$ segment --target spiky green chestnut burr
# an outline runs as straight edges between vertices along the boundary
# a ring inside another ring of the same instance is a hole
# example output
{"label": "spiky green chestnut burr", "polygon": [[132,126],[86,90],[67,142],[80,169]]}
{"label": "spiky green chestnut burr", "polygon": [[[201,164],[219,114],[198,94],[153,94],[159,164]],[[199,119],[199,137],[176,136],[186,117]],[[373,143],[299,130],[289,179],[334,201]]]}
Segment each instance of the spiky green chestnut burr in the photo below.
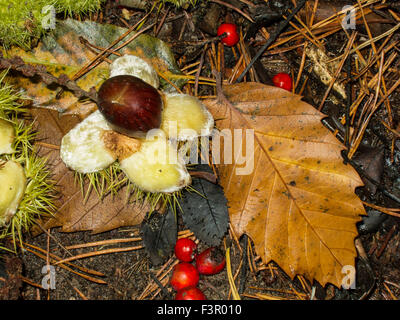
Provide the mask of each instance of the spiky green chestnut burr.
{"label": "spiky green chestnut burr", "polygon": [[22,98],[20,94],[14,91],[12,87],[4,83],[5,73],[0,75],[0,142],[4,142],[3,154],[0,155],[0,239],[11,237],[14,241],[22,238],[22,233],[29,230],[32,225],[39,219],[52,214],[55,208],[54,204],[55,188],[52,182],[44,159],[40,158],[35,152],[32,144],[36,134],[33,129],[33,122],[22,120],[25,110],[20,102]]}

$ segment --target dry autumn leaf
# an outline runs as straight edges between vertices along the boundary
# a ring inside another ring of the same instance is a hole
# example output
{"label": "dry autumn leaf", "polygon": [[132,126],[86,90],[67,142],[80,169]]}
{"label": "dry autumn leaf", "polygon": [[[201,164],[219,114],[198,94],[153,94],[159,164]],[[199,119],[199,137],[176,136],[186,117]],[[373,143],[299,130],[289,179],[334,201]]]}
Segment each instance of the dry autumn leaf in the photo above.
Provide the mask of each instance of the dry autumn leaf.
{"label": "dry autumn leaf", "polygon": [[[242,167],[234,158],[233,164],[218,164],[220,182],[228,199],[231,223],[236,234],[240,236],[245,233],[253,240],[257,254],[261,256],[264,263],[274,260],[290,277],[301,274],[324,285],[328,282],[340,287],[345,274],[341,272],[345,265],[354,266],[356,253],[354,240],[357,235],[356,223],[365,212],[361,202],[354,192],[355,188],[362,185],[361,179],[352,167],[344,164],[340,152],[344,148],[320,122],[324,115],[311,106],[301,100],[301,97],[281,89],[256,83],[243,83],[224,87],[225,99],[204,101],[214,118],[218,129],[236,129],[241,128],[254,130],[254,170],[248,175],[237,175],[236,169]],[[246,150],[246,139],[242,139],[242,150]],[[221,150],[225,146],[221,138]]]}
{"label": "dry autumn leaf", "polygon": [[126,198],[126,187],[121,189],[117,195],[109,194],[100,199],[96,192],[91,192],[86,201],[80,185],[76,181],[74,172],[66,167],[63,161],[60,159],[58,147],[62,138],[79,120],[77,116],[65,116],[59,117],[58,112],[46,109],[33,109],[32,114],[36,120],[37,125],[40,127],[39,136],[39,154],[44,157],[48,157],[48,162],[51,168],[54,180],[60,193],[60,196],[56,203],[58,209],[53,218],[49,219],[43,226],[45,228],[50,228],[62,226],[62,231],[69,232],[89,230],[95,233],[99,233],[123,226],[131,226],[140,224],[145,216],[149,211],[150,207],[146,202],[142,203],[137,202],[127,203]]}

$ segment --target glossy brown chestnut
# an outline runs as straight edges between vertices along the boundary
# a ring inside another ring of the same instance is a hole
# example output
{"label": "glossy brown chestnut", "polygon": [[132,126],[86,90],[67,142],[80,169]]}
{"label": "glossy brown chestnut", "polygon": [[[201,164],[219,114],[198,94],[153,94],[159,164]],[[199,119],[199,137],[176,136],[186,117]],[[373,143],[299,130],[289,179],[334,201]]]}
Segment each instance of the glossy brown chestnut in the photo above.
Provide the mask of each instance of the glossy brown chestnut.
{"label": "glossy brown chestnut", "polygon": [[98,92],[98,106],[100,111],[113,128],[114,130],[126,135],[133,137],[144,137],[149,130],[159,128],[161,124],[162,104],[162,98],[160,94],[156,89],[139,78],[129,75],[119,75],[108,79],[102,84]]}

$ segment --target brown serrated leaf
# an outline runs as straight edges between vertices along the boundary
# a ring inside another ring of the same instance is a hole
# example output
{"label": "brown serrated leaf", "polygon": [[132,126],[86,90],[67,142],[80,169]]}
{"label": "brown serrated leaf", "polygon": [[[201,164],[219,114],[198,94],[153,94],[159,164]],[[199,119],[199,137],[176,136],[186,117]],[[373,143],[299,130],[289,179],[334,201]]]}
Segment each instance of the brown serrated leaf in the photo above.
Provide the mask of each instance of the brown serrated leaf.
{"label": "brown serrated leaf", "polygon": [[49,158],[49,164],[52,171],[54,180],[60,193],[60,197],[56,203],[58,209],[54,217],[48,220],[43,226],[45,228],[62,227],[62,231],[67,232],[90,230],[94,233],[99,233],[123,226],[128,226],[137,225],[141,223],[144,217],[150,210],[150,206],[146,203],[138,203],[134,202],[127,203],[126,198],[126,189],[122,188],[117,195],[109,194],[102,199],[93,191],[85,201],[80,185],[76,182],[74,172],[66,167],[60,158],[58,149],[62,138],[69,130],[79,122],[78,116],[59,116],[58,112],[47,109],[35,109],[31,111],[40,129],[39,134],[39,155]]}
{"label": "brown serrated leaf", "polygon": [[[292,278],[299,273],[311,280],[315,279],[323,285],[329,282],[340,287],[345,276],[342,272],[343,265],[354,266],[356,253],[354,240],[357,235],[356,223],[365,212],[361,202],[354,192],[355,188],[362,185],[361,179],[352,167],[344,164],[340,152],[344,148],[320,122],[324,115],[311,106],[301,100],[301,97],[281,89],[256,83],[242,83],[223,87],[227,99],[204,101],[216,120],[217,129],[254,129],[254,170],[248,175],[237,175],[236,169],[245,167],[234,160],[232,164],[221,164],[217,166],[221,183],[228,201],[231,223],[235,232],[240,236],[245,233],[253,240],[257,254],[261,256],[264,263],[274,260]],[[242,139],[242,150],[246,150],[246,139]],[[224,139],[221,139],[221,151],[224,146]]]}

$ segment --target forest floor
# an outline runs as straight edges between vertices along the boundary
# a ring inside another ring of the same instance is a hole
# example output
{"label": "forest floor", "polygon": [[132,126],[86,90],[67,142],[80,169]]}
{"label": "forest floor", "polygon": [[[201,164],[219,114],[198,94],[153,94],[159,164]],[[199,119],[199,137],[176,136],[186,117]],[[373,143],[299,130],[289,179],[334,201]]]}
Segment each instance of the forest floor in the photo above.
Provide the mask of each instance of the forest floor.
{"label": "forest floor", "polygon": [[[278,300],[345,299],[395,300],[400,296],[400,249],[399,218],[391,208],[399,208],[400,188],[400,147],[398,125],[400,113],[400,93],[395,90],[371,117],[362,135],[353,159],[362,171],[379,183],[371,183],[371,179],[363,179],[367,186],[357,189],[357,193],[364,202],[378,206],[374,208],[366,207],[369,217],[358,224],[360,235],[356,245],[359,256],[356,261],[357,273],[357,288],[349,290],[339,289],[329,284],[322,288],[317,282],[311,283],[300,275],[291,280],[274,261],[263,267],[249,242],[250,254],[244,259],[243,251],[244,239],[237,242],[229,232],[226,241],[232,242],[230,265],[242,299]],[[144,248],[134,249],[143,242],[130,240],[140,237],[140,227],[131,226],[96,234],[86,231],[66,233],[56,228],[34,237],[25,235],[25,248],[18,256],[6,255],[0,274],[6,281],[0,282],[0,299],[46,300],[77,300],[81,299],[100,300],[173,299],[174,292],[168,285],[168,276],[176,260],[172,258],[162,266],[152,266]],[[204,64],[200,74],[213,77],[211,68],[219,46],[214,43],[207,48],[193,43],[215,37],[217,28],[222,21],[234,22],[243,34],[240,44],[234,50],[224,47],[224,80],[233,82],[265,42],[268,36],[273,35],[282,19],[279,11],[271,11],[266,1],[225,0],[221,1],[198,1],[197,5],[179,9],[168,3],[148,15],[142,28],[155,22],[155,27],[146,32],[157,37],[170,45],[180,69],[197,71],[196,66]],[[337,134],[339,140],[344,138],[345,126],[339,123],[346,113],[346,101],[335,90],[324,100],[327,87],[312,67],[314,62],[304,54],[304,44],[322,43],[330,58],[341,57],[350,37],[345,31],[327,24],[325,28],[313,29],[304,35],[297,31],[302,25],[295,19],[259,59],[245,79],[272,85],[271,77],[278,72],[287,72],[293,76],[294,92],[302,95],[304,100],[317,108],[322,104],[321,111],[327,115],[326,127]],[[378,14],[373,17],[368,16],[370,29],[366,30],[361,16],[357,27],[357,45],[381,35],[399,22],[400,12],[381,1],[376,1],[371,5]],[[121,7],[113,0],[107,0],[99,12],[86,19],[124,27],[131,26],[145,16],[150,8]],[[75,255],[109,249],[110,253],[78,259],[55,269],[55,289],[46,290],[40,287],[45,273],[46,257],[50,253],[62,258],[69,257],[68,250]],[[233,299],[227,272],[223,272],[213,276],[201,276],[199,287],[210,300]],[[319,0],[318,7],[313,8],[313,1],[308,1],[307,10],[311,10],[314,23],[328,18],[343,7],[340,1]],[[387,89],[391,88],[399,77],[400,58],[395,58],[384,76]],[[215,87],[200,82],[197,89],[192,83],[186,90],[203,97],[215,95]],[[388,35],[375,43],[377,49],[386,48],[400,40],[399,33]],[[373,56],[373,47],[367,46],[353,54],[358,64],[361,55],[367,60]],[[351,85],[352,99],[354,102],[365,86],[364,82],[355,80]],[[350,130],[359,130],[367,117],[361,117],[359,110]],[[347,76],[345,66],[335,80],[343,84]],[[298,16],[308,25],[312,24],[304,9]],[[378,65],[370,64],[368,72],[372,75],[379,73]],[[178,221],[178,231],[188,234],[182,221]],[[385,58],[400,48],[395,45],[385,53]],[[153,279],[159,278],[167,290],[163,290]],[[240,271],[243,263],[247,269],[246,276]],[[78,249],[67,249],[74,245],[83,245]],[[129,248],[125,252],[118,252],[118,248]],[[84,245],[94,242],[100,243],[89,247]],[[353,69],[353,77],[360,70]],[[380,23],[378,19],[384,19],[386,23]]]}

